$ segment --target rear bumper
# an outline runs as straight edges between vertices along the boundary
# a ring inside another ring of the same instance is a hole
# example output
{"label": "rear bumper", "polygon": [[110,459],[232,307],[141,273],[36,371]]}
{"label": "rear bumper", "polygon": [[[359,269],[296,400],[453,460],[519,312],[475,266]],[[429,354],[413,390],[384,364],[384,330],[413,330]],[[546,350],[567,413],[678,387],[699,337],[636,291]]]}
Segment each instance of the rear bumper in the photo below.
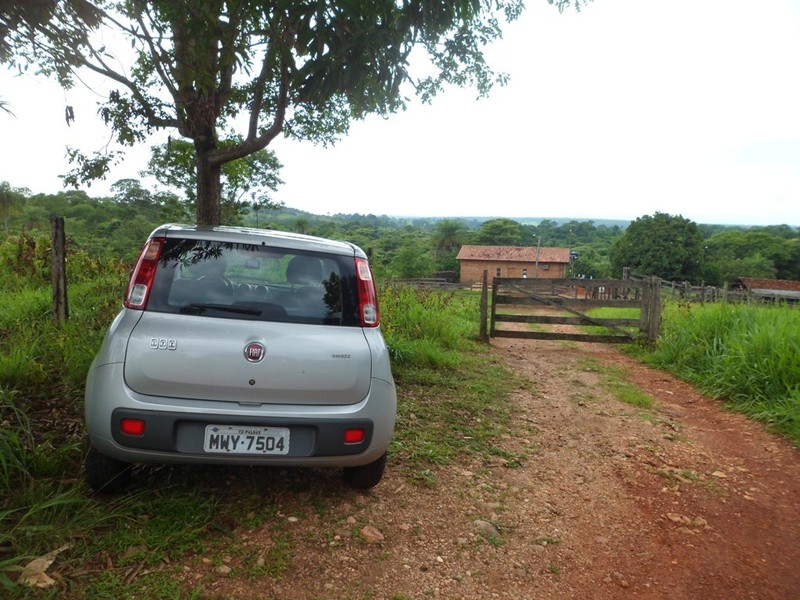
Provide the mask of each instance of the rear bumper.
{"label": "rear bumper", "polygon": [[[92,445],[105,456],[129,463],[186,463],[267,465],[284,466],[356,466],[373,462],[386,452],[392,437],[396,415],[396,392],[393,383],[378,379],[372,379],[369,396],[354,405],[270,405],[250,406],[233,403],[210,402],[142,396],[134,393],[123,384],[120,365],[108,364],[91,370],[87,382],[85,407],[87,428]],[[289,429],[289,452],[285,455],[205,453],[203,446],[205,425],[227,425],[257,427],[280,427]],[[122,432],[121,419],[136,419],[145,422],[143,435],[129,435]],[[345,429],[364,429],[364,441],[354,444],[344,443]]]}
{"label": "rear bumper", "polygon": [[[288,429],[290,434],[289,453],[285,457],[314,457],[355,455],[364,452],[371,443],[374,429],[373,421],[365,419],[318,419],[311,422],[307,419],[267,418],[263,417],[218,415],[214,416],[168,412],[122,409],[115,409],[111,416],[111,436],[119,446],[133,450],[139,450],[208,456],[202,447],[206,425],[227,425],[253,427],[278,427]],[[144,423],[144,432],[140,435],[129,435],[122,431],[121,423],[123,419],[135,419]],[[364,440],[358,443],[345,444],[344,437],[346,429],[360,429],[364,431]],[[268,459],[275,455],[254,455],[258,459]]]}

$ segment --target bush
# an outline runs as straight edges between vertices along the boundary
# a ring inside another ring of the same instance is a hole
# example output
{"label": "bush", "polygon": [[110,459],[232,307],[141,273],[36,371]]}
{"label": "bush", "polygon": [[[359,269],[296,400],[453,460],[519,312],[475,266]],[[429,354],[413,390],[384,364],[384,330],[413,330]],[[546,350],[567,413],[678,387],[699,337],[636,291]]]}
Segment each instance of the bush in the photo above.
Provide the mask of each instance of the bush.
{"label": "bush", "polygon": [[479,331],[479,318],[478,297],[473,294],[424,290],[404,285],[382,286],[379,300],[382,317],[382,330],[390,350],[393,361],[396,365],[413,364],[435,367],[453,366],[451,361],[458,360],[456,350],[462,349],[472,340],[477,339]]}

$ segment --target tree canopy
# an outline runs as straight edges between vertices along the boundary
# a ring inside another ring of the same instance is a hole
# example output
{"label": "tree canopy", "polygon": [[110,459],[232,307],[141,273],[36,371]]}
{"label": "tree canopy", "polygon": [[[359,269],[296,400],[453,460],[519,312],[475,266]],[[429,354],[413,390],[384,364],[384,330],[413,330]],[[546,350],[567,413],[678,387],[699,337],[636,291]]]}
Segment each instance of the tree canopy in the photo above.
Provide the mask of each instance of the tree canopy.
{"label": "tree canopy", "polygon": [[705,280],[714,283],[734,280],[741,277],[750,277],[773,278],[795,280],[800,279],[800,245],[797,238],[797,232],[787,226],[756,227],[747,230],[729,229],[718,232],[706,241],[704,249],[706,268],[704,275]]}
{"label": "tree canopy", "polygon": [[524,245],[525,235],[523,226],[518,222],[512,219],[504,218],[498,218],[485,221],[481,226],[474,239],[475,244],[482,245],[515,246]]}
{"label": "tree canopy", "polygon": [[[220,220],[220,169],[225,164],[265,149],[279,134],[328,145],[347,132],[350,121],[373,113],[387,115],[405,107],[406,82],[424,100],[429,100],[447,85],[473,86],[481,96],[507,77],[491,70],[482,56],[485,45],[501,37],[501,20],[514,20],[522,9],[522,0],[376,0],[372,2],[278,0],[37,0],[23,4],[4,2],[0,5],[0,58],[23,68],[34,62],[43,73],[57,77],[64,86],[71,86],[82,69],[101,75],[115,86],[99,112],[122,147],[141,143],[155,130],[170,129],[192,142],[195,152],[198,224],[217,224]],[[73,150],[70,154],[76,169],[67,178],[73,185],[104,176],[119,157],[119,151],[102,150],[90,157]],[[409,65],[427,54],[431,67],[419,78],[412,77]],[[571,0],[547,0],[562,10]],[[239,137],[229,132],[239,126]],[[578,8],[585,0],[572,1]]]}
{"label": "tree canopy", "polygon": [[[280,204],[271,200],[270,194],[275,191],[282,182],[278,174],[282,166],[274,152],[266,149],[262,149],[242,158],[222,164],[220,171],[220,196],[222,220],[230,225],[238,222],[238,217],[248,206],[257,205],[259,210],[277,208]],[[197,199],[197,174],[194,163],[195,159],[194,149],[190,143],[183,140],[171,140],[168,143],[152,147],[147,169],[143,174],[151,175],[161,184],[168,188],[181,190],[190,207],[196,207]],[[234,139],[221,144],[236,143],[241,140]]]}
{"label": "tree canopy", "polygon": [[704,244],[702,235],[696,223],[685,218],[657,212],[653,215],[646,215],[638,218],[628,226],[623,235],[613,242],[610,252],[611,265],[617,276],[621,276],[624,267],[629,267],[635,271],[647,275],[653,275],[669,280],[700,282]]}

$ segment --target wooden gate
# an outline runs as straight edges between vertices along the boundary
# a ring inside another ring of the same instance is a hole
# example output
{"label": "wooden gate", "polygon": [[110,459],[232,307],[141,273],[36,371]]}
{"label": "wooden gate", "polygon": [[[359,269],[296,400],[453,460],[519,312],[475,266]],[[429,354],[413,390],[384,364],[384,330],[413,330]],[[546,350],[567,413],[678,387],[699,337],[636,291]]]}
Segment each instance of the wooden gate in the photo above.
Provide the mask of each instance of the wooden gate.
{"label": "wooden gate", "polygon": [[[484,273],[482,304],[482,338],[497,337],[615,343],[628,343],[640,337],[655,341],[659,333],[661,280],[655,276],[636,280],[534,279],[494,278],[491,287],[491,311],[488,333],[486,329],[488,300],[488,273]],[[560,331],[511,330],[502,328],[502,323],[516,323],[553,325],[598,326],[608,331],[603,333],[587,333]],[[587,315],[589,310],[601,307],[639,309],[637,318],[599,317]]]}

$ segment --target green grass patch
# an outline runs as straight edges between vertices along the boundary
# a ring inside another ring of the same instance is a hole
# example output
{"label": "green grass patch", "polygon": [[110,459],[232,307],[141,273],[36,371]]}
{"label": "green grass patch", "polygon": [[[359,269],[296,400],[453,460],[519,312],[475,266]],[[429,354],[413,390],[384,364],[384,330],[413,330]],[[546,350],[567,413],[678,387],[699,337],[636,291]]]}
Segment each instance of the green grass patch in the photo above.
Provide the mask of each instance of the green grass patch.
{"label": "green grass patch", "polygon": [[[487,459],[498,454],[497,444],[508,433],[512,409],[504,399],[511,389],[520,385],[516,377],[508,372],[493,360],[484,349],[476,344],[474,354],[462,356],[457,368],[428,369],[410,366],[401,366],[396,373],[399,382],[398,421],[391,452],[394,461],[422,473],[432,465],[449,464],[459,456],[469,452]],[[518,458],[503,455],[502,460],[513,462]],[[424,476],[423,481],[430,482],[430,476]]]}
{"label": "green grass patch", "polygon": [[602,386],[618,400],[635,407],[646,409],[652,409],[656,402],[651,396],[627,381],[627,371],[622,367],[605,364],[593,359],[582,359],[580,364],[582,369],[588,372],[597,373],[600,377]]}
{"label": "green grass patch", "polygon": [[0,339],[4,349],[0,356],[0,385],[12,388],[27,396],[45,397],[62,396],[80,396],[89,366],[98,348],[107,327],[120,307],[124,286],[122,273],[110,273],[94,280],[77,282],[69,286],[69,305],[70,317],[61,328],[54,324],[51,308],[51,292],[47,286],[26,287],[4,299],[0,313]]}
{"label": "green grass patch", "polygon": [[383,286],[380,291],[381,327],[392,357],[393,368],[406,364],[421,368],[456,368],[463,352],[469,349],[479,333],[479,294],[420,290],[407,286],[393,286]]}
{"label": "green grass patch", "polygon": [[407,286],[384,287],[381,295],[382,327],[393,358],[393,370],[398,386],[398,420],[390,455],[394,465],[403,465],[411,481],[422,486],[435,486],[435,466],[450,463],[463,453],[470,452],[489,459],[495,457],[512,464],[519,461],[518,457],[505,456],[497,447],[499,441],[508,431],[512,411],[505,399],[511,389],[522,385],[522,381],[501,366],[489,353],[487,348],[476,341],[479,330],[479,294],[415,290]]}
{"label": "green grass patch", "polygon": [[119,570],[102,570],[82,591],[85,598],[109,600],[138,600],[145,598],[156,600],[185,600],[197,599],[205,597],[199,588],[187,591],[184,585],[170,569],[140,572],[134,577],[126,576],[126,573]]}
{"label": "green grass patch", "polygon": [[637,350],[638,355],[653,366],[665,369],[698,387],[702,392],[724,401],[727,406],[766,423],[771,430],[784,434],[800,446],[800,311],[784,306],[762,306],[719,304],[691,305],[668,302],[664,305],[661,336],[653,351]]}

